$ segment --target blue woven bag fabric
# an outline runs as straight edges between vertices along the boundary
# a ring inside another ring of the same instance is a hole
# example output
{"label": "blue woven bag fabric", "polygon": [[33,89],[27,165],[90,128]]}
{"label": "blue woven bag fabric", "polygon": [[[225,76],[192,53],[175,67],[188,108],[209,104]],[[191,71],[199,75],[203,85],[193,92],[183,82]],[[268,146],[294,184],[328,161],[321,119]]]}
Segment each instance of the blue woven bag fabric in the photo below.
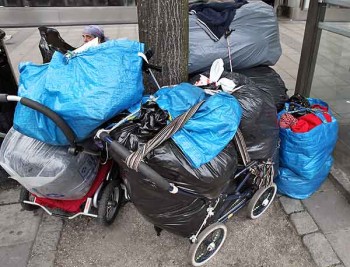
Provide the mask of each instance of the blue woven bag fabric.
{"label": "blue woven bag fabric", "polygon": [[212,96],[206,95],[202,89],[187,83],[182,83],[173,87],[166,87],[161,89],[155,94],[157,104],[164,110],[168,111],[172,119],[177,117],[182,114],[201,101],[206,100],[199,109],[189,120],[172,138],[184,154],[191,165],[195,168],[197,168],[213,159],[224,149],[234,136],[238,128],[242,115],[242,111],[239,103],[236,98],[224,92],[218,93]]}
{"label": "blue woven bag fabric", "polygon": [[[329,174],[333,162],[332,153],[336,144],[338,136],[338,123],[332,115],[332,122],[324,122],[309,131],[305,133],[296,133],[288,129],[280,129],[280,165],[279,174],[275,181],[277,185],[279,193],[297,199],[304,199],[310,197],[318,189]],[[322,106],[329,107],[324,101],[318,99],[308,98],[311,105],[317,104]],[[279,117],[287,111],[284,110],[280,112]]]}
{"label": "blue woven bag fabric", "polygon": [[[55,52],[50,63],[41,65],[37,65],[29,62],[23,63],[19,66],[20,76],[18,96],[32,99],[50,108],[63,118],[73,130],[77,137],[77,142],[85,139],[91,135],[97,127],[123,110],[127,109],[141,100],[143,91],[142,70],[142,58],[137,54],[144,51],[144,44],[128,40],[111,40],[67,58],[64,54]],[[15,111],[14,128],[23,134],[52,145],[68,145],[68,141],[59,128],[49,119],[40,113],[18,103]]]}

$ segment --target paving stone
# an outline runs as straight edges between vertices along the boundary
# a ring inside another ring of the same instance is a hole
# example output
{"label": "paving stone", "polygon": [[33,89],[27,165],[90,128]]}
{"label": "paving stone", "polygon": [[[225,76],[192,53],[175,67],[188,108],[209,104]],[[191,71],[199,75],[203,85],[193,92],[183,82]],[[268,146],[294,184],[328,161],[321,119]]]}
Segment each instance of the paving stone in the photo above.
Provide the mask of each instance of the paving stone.
{"label": "paving stone", "polygon": [[27,262],[30,255],[31,247],[33,242],[25,242],[25,243],[13,245],[12,246],[0,247],[0,266],[5,267],[25,267],[27,266]]}
{"label": "paving stone", "polygon": [[324,233],[328,233],[343,229],[350,228],[350,208],[349,204],[343,195],[339,191],[327,190],[329,191],[318,192],[314,194],[308,199],[302,201],[305,206],[310,214],[312,216],[319,227]]}
{"label": "paving stone", "polygon": [[304,207],[302,205],[301,201],[296,199],[294,199],[287,197],[283,196],[279,198],[283,208],[286,213],[289,214],[296,212],[304,211]]}
{"label": "paving stone", "polygon": [[40,223],[41,217],[41,212],[36,212],[22,211],[20,204],[14,204],[10,205],[0,206],[0,230],[0,247],[5,246],[9,246],[18,244],[28,242],[34,241],[36,233]]}
{"label": "paving stone", "polygon": [[19,187],[17,188],[6,190],[0,190],[0,205],[6,204],[17,203],[19,202],[19,195],[20,189]]}
{"label": "paving stone", "polygon": [[350,228],[348,229],[340,230],[326,235],[326,237],[341,260],[344,264],[345,266],[350,267]]}
{"label": "paving stone", "polygon": [[309,250],[312,257],[317,265],[317,266],[322,267],[327,267],[332,265],[339,264],[341,263],[336,255],[328,241],[322,233],[313,233],[304,236],[303,241],[305,245]]}
{"label": "paving stone", "polygon": [[299,235],[303,235],[315,232],[318,230],[318,227],[310,215],[306,212],[299,212],[301,213],[297,213],[291,214],[290,218],[294,225]]}

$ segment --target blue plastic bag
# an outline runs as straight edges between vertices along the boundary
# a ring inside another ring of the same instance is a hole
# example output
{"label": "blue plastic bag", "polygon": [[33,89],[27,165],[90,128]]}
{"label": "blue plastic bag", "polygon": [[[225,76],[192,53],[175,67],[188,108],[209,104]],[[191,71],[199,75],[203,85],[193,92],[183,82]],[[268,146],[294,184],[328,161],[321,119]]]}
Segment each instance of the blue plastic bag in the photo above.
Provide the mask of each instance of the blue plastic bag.
{"label": "blue plastic bag", "polygon": [[[280,128],[280,138],[281,142],[280,149],[280,165],[279,174],[275,181],[277,185],[279,193],[297,199],[304,199],[309,197],[318,189],[329,174],[333,162],[332,153],[337,142],[338,130],[338,123],[332,115],[332,122],[324,122],[309,131],[305,133],[296,133],[289,129]],[[311,105],[317,104],[322,106],[329,107],[326,103],[318,99],[308,98]],[[287,111],[284,110],[280,112],[279,117]]]}
{"label": "blue plastic bag", "polygon": [[[63,118],[72,129],[80,141],[91,135],[97,127],[123,110],[127,109],[141,100],[143,91],[142,72],[142,58],[137,54],[144,51],[144,45],[138,42],[126,40],[111,40],[91,48],[68,59],[63,54],[56,52],[49,64],[37,65],[29,62],[19,65],[20,77],[18,95],[32,99],[50,108]],[[34,110],[18,104],[15,111],[14,128],[23,134],[52,145],[69,145],[68,141],[59,128],[48,118]]]}
{"label": "blue plastic bag", "polygon": [[172,138],[182,151],[193,167],[197,168],[213,159],[224,149],[234,136],[241,120],[242,112],[240,105],[236,98],[224,92],[219,93],[212,96],[207,96],[202,89],[187,83],[182,83],[174,87],[165,87],[156,92],[155,96],[157,104],[164,110],[168,111],[172,119],[177,117],[182,114],[201,101],[206,100],[195,114],[189,120]]}

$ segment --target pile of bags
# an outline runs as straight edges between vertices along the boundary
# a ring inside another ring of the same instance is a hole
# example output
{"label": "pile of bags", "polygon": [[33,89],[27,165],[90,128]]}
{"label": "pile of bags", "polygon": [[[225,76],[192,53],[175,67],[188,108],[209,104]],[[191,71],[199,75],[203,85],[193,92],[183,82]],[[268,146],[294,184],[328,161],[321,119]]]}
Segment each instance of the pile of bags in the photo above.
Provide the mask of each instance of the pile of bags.
{"label": "pile of bags", "polygon": [[[65,54],[55,52],[50,62],[41,66],[30,62],[22,63],[19,68],[20,76],[18,95],[36,101],[53,110],[71,127],[76,137],[76,142],[88,140],[101,125],[121,112],[139,102],[143,95],[142,58],[138,55],[145,48],[142,43],[126,40],[113,40],[94,46],[89,43],[78,49]],[[20,183],[30,192],[40,197],[46,198],[72,200],[81,198],[87,193],[95,179],[99,166],[99,157],[80,153],[76,157],[68,153],[69,143],[66,137],[56,124],[50,119],[37,111],[18,103],[16,107],[14,118],[14,128],[6,136],[0,150],[0,164],[8,173],[11,177]]]}
{"label": "pile of bags", "polygon": [[154,96],[156,100],[143,104],[139,118],[120,126],[111,133],[113,139],[126,146],[130,150],[135,151],[158,133],[167,123],[201,101],[206,100],[192,118],[170,139],[166,141],[147,155],[144,161],[169,181],[195,194],[199,198],[177,194],[170,194],[161,190],[155,190],[155,185],[147,178],[132,170],[125,168],[122,173],[130,178],[124,179],[132,201],[137,209],[153,224],[169,231],[188,237],[196,231],[202,223],[207,213],[208,202],[203,200],[203,196],[209,199],[214,199],[227,189],[230,181],[234,177],[237,167],[237,153],[232,139],[238,127],[241,117],[241,107],[235,98],[226,93],[222,93],[211,96],[205,94],[203,89],[184,83],[173,87],[166,87],[159,90]]}

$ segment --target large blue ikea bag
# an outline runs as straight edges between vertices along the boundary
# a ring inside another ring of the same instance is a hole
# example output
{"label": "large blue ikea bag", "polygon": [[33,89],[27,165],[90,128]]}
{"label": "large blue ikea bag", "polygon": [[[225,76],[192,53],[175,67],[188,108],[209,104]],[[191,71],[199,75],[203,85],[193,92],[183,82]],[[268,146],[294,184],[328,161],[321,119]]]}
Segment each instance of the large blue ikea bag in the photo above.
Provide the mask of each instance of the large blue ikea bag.
{"label": "large blue ikea bag", "polygon": [[[142,58],[137,54],[144,51],[144,44],[135,41],[125,40],[111,40],[69,57],[57,52],[53,56],[51,63],[40,65],[27,62],[19,65],[20,77],[18,95],[22,97],[27,97],[40,103],[50,108],[63,118],[73,130],[77,137],[78,142],[85,139],[100,125],[117,114],[121,111],[130,107],[141,100],[143,91],[142,74]],[[15,111],[14,128],[23,134],[52,145],[68,145],[68,141],[59,128],[49,119],[43,115],[19,103]]]}
{"label": "large blue ikea bag", "polygon": [[200,88],[187,83],[182,83],[173,87],[166,87],[159,90],[155,93],[156,101],[160,108],[167,111],[171,118],[175,118],[182,114],[201,101],[205,100],[198,110],[187,122],[181,129],[171,137],[184,154],[191,165],[195,168],[197,168],[213,159],[225,148],[235,135],[241,120],[242,112],[241,106],[236,98],[224,92],[218,93],[212,96],[206,95],[204,91]]}
{"label": "large blue ikea bag", "polygon": [[[296,133],[289,129],[280,128],[280,165],[279,174],[275,181],[277,185],[279,193],[298,199],[304,199],[309,197],[318,189],[329,174],[333,162],[332,153],[337,142],[338,130],[338,124],[335,118],[331,116],[333,121],[329,122],[325,121],[308,132],[302,133]],[[317,104],[322,106],[329,107],[326,103],[318,99],[308,98],[311,105]],[[286,112],[284,109],[279,116]]]}

